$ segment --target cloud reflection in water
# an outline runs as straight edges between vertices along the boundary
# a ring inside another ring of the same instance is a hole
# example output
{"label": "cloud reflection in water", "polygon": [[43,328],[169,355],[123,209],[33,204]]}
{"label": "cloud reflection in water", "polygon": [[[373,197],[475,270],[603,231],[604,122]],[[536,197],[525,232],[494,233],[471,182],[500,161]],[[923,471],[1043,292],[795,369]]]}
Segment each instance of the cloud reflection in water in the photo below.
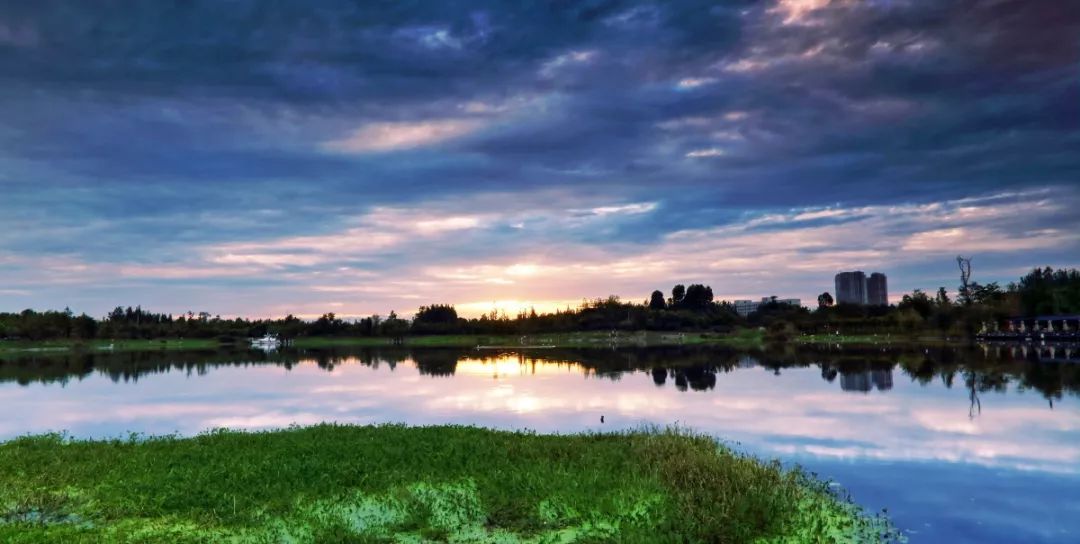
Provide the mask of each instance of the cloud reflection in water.
{"label": "cloud reflection in water", "polygon": [[[687,426],[739,443],[743,449],[766,456],[964,463],[993,467],[1080,474],[1080,410],[1073,395],[1058,400],[1052,411],[1038,392],[1008,386],[1002,391],[983,392],[982,413],[970,418],[968,393],[961,383],[947,389],[939,380],[921,384],[895,375],[902,370],[844,371],[836,382],[814,367],[761,368],[745,358],[721,374],[693,366],[662,368],[626,368],[612,373],[577,361],[553,361],[506,354],[486,358],[450,352],[414,354],[379,361],[348,356],[330,363],[319,359],[295,359],[289,368],[277,365],[223,366],[193,374],[173,371],[141,376],[135,383],[115,383],[96,373],[63,385],[0,386],[0,403],[7,408],[0,420],[2,436],[64,429],[77,436],[118,435],[129,431],[191,434],[217,427],[263,429],[328,421],[355,423],[402,422],[413,424],[457,423],[552,432],[629,429],[649,424]],[[874,372],[879,388],[859,384]]]}

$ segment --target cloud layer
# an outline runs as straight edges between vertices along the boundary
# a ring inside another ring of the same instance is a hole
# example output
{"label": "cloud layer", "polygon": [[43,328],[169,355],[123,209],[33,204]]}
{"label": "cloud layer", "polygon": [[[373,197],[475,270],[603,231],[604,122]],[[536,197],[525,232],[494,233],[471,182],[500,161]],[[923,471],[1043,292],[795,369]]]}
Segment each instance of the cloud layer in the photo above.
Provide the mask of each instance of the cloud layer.
{"label": "cloud layer", "polygon": [[637,299],[677,281],[705,281],[726,298],[779,294],[809,298],[828,288],[836,270],[861,267],[888,272],[894,290],[955,284],[949,258],[957,252],[974,253],[980,281],[1009,280],[1031,265],[1080,265],[1078,202],[1080,17],[1047,3],[971,1],[833,2],[784,0],[776,3],[705,3],[576,2],[514,6],[478,2],[372,6],[327,2],[316,7],[246,3],[76,7],[37,3],[0,8],[0,309],[66,306],[99,314],[113,305],[140,303],[169,311],[204,310],[226,314],[410,312],[418,303],[440,300],[480,308],[502,300],[551,307],[610,292]]}

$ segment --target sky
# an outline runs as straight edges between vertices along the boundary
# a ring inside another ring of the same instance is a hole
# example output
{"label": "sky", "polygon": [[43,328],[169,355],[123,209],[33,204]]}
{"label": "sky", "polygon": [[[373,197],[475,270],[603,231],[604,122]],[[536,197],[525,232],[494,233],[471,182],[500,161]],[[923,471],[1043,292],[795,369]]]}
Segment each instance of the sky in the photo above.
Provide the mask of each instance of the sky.
{"label": "sky", "polygon": [[0,2],[0,311],[69,308],[99,316],[118,305],[237,316],[412,314],[423,303],[453,303],[463,315],[531,307],[543,312],[611,294],[638,302],[677,283],[709,283],[718,299],[798,297],[810,306],[844,269],[888,274],[890,295],[959,285],[956,254],[972,257],[974,281],[1008,283],[1034,266],[1080,266],[1080,13],[1064,1],[994,0],[786,0],[759,2],[647,2],[554,0],[546,2]]}

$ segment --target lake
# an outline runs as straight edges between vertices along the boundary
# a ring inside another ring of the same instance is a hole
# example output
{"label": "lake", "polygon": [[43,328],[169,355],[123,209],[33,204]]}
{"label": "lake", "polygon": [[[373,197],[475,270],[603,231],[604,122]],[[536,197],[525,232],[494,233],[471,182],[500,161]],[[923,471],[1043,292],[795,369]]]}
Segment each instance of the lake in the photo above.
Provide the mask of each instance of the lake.
{"label": "lake", "polygon": [[884,510],[912,542],[1080,542],[1080,360],[1080,349],[1024,351],[1002,347],[880,349],[841,347],[802,347],[750,352],[690,346],[664,348],[490,351],[459,349],[358,349],[101,353],[57,355],[38,354],[0,359],[0,439],[55,430],[93,439],[134,433],[192,435],[212,428],[267,429],[329,421],[359,423],[403,422],[416,425],[452,423],[563,433],[677,425],[714,435],[744,452],[802,466],[829,480],[870,512]]}

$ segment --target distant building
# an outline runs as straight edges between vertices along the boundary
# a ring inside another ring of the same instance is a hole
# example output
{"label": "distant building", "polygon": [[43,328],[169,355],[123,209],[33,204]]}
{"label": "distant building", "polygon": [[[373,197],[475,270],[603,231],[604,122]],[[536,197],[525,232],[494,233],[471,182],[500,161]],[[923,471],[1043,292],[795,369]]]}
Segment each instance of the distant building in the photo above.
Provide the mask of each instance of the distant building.
{"label": "distant building", "polygon": [[871,274],[867,281],[867,304],[874,306],[888,306],[887,278],[884,274],[875,272]]}
{"label": "distant building", "polygon": [[746,300],[736,300],[733,302],[737,314],[744,317],[749,315],[754,312],[758,311],[761,305],[774,301],[780,304],[785,304],[795,306],[801,306],[801,299],[794,298],[782,299],[770,297],[763,297],[760,301]]}
{"label": "distant building", "polygon": [[[792,306],[801,306],[801,299],[795,298],[779,299],[778,297],[775,302]],[[771,297],[762,299],[762,304],[772,301]]]}
{"label": "distant building", "polygon": [[853,271],[851,272],[841,272],[835,276],[835,300],[837,304],[849,304],[879,306],[888,306],[887,278],[885,274],[874,272],[868,277],[861,271]]}
{"label": "distant building", "polygon": [[865,274],[861,271],[855,271],[851,272],[841,272],[835,276],[835,298],[837,304],[847,304],[866,305],[868,300],[867,295],[867,283]]}
{"label": "distant building", "polygon": [[744,317],[756,311],[761,303],[750,300],[736,300],[733,302],[737,314]]}

